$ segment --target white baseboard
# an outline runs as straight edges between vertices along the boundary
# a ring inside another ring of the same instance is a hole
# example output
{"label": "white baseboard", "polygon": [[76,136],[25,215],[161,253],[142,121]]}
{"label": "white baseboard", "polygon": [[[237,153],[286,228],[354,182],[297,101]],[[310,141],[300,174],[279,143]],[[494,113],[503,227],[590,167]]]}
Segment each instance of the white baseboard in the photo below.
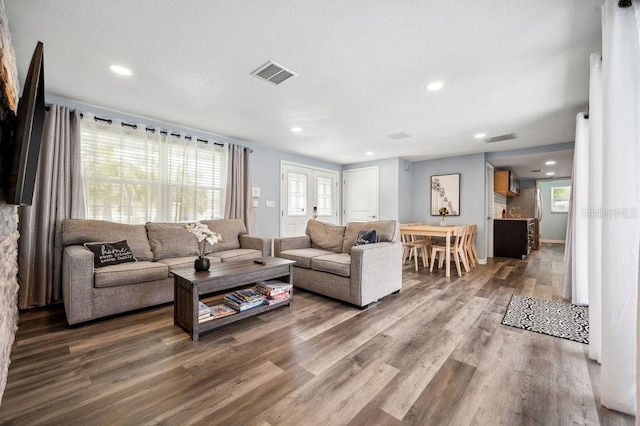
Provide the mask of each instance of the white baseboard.
{"label": "white baseboard", "polygon": [[540,239],[540,242],[543,243],[557,243],[564,244],[565,242],[565,240],[556,240]]}
{"label": "white baseboard", "polygon": [[478,263],[482,265],[486,264],[487,262],[487,258],[483,258],[485,259],[478,259]]}

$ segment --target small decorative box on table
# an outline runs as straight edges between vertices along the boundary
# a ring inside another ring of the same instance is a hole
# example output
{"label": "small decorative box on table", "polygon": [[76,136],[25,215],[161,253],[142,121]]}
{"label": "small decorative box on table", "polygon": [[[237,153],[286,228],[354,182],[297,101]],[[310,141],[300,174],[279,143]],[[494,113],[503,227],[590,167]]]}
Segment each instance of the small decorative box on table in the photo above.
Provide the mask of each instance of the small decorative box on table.
{"label": "small decorative box on table", "polygon": [[252,260],[229,262],[213,265],[209,271],[196,271],[191,268],[171,271],[174,275],[174,323],[184,329],[194,340],[198,340],[200,333],[255,315],[284,306],[291,306],[293,301],[293,291],[288,299],[276,303],[263,305],[230,315],[203,322],[199,321],[199,299],[203,295],[234,289],[258,282],[279,278],[283,282],[293,283],[293,269],[294,261],[271,257],[264,257],[256,260],[264,262],[259,264]]}

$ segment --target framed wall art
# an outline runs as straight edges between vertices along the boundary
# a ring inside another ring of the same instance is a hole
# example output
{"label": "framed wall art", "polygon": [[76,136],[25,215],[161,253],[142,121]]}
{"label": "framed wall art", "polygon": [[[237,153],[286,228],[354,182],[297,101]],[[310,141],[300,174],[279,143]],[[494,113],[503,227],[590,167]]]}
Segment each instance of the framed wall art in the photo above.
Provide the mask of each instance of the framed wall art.
{"label": "framed wall art", "polygon": [[445,207],[448,211],[449,216],[460,216],[460,173],[455,174],[439,175],[431,175],[431,216],[438,216],[441,208]]}

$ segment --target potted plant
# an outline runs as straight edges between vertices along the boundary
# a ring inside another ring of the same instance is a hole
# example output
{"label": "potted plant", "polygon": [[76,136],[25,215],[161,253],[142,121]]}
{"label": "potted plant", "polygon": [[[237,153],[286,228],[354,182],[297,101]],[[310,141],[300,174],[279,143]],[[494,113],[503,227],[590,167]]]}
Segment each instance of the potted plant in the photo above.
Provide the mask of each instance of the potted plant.
{"label": "potted plant", "polygon": [[199,250],[197,254],[198,258],[194,262],[194,269],[197,271],[207,271],[210,267],[210,259],[205,256],[213,251],[206,251],[207,242],[212,246],[220,242],[224,241],[221,235],[210,230],[206,224],[205,225],[198,221],[195,222],[189,223],[184,226],[185,229],[196,236],[198,242]]}
{"label": "potted plant", "polygon": [[439,214],[441,218],[440,221],[440,226],[446,226],[446,218],[449,214],[449,212],[447,208],[445,207],[441,207],[439,210]]}

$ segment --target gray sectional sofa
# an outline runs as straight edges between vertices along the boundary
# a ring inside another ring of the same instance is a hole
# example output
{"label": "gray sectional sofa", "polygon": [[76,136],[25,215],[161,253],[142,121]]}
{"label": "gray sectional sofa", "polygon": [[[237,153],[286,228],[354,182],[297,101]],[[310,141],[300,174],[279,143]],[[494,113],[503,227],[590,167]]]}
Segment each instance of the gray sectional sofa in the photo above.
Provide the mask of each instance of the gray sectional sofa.
{"label": "gray sectional sofa", "polygon": [[[68,219],[62,222],[63,260],[62,281],[65,310],[69,324],[75,324],[111,315],[173,301],[173,279],[172,270],[192,267],[198,251],[198,244],[195,236],[184,229],[183,224],[150,222],[145,225],[130,225],[97,220]],[[200,221],[224,237],[224,242],[206,248],[214,250],[209,256],[213,268],[216,263],[270,256],[271,251],[271,239],[248,236],[242,219],[221,219]],[[94,254],[82,245],[94,242],[111,242],[126,240],[137,262],[133,262],[94,268]]]}
{"label": "gray sectional sofa", "polygon": [[[402,285],[402,245],[400,241],[399,225],[397,221],[351,222],[344,226],[329,225],[315,220],[310,220],[307,225],[305,236],[274,239],[274,256],[296,261],[293,276],[294,286],[341,300],[360,307],[365,307],[383,297],[400,290]],[[378,239],[377,243],[362,245],[354,245],[359,231],[369,231],[375,229]]]}

